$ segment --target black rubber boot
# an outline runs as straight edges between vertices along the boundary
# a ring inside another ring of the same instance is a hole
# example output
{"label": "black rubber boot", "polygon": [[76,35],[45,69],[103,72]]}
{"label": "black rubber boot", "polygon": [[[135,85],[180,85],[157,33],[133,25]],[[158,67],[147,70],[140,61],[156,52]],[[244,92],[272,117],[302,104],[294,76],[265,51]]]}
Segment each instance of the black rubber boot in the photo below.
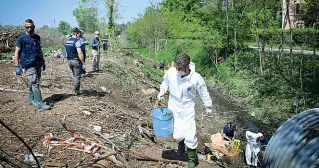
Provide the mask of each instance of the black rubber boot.
{"label": "black rubber boot", "polygon": [[196,152],[196,149],[193,149],[187,148],[188,160],[188,168],[194,168],[199,164],[198,159]]}
{"label": "black rubber boot", "polygon": [[35,104],[36,102],[38,105],[38,109],[40,109],[47,110],[51,108],[51,105],[47,105],[43,103],[41,95],[41,92],[39,91],[33,91],[34,97]]}
{"label": "black rubber boot", "polygon": [[78,96],[80,95],[80,86],[74,86],[74,92],[75,94],[73,95]]}
{"label": "black rubber boot", "polygon": [[185,145],[184,140],[178,143],[178,153],[179,155],[183,155],[185,152]]}

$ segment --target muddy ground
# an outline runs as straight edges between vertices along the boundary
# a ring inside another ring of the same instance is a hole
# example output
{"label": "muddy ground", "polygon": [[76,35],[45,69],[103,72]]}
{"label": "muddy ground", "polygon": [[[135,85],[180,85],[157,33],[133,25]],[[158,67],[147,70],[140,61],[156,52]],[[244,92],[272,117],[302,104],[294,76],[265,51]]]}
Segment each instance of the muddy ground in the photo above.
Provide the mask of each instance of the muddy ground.
{"label": "muddy ground", "polygon": [[[151,111],[154,107],[154,102],[157,92],[146,95],[142,90],[153,88],[158,89],[159,83],[146,78],[138,65],[134,64],[134,59],[123,55],[119,52],[104,54],[101,60],[104,71],[97,73],[88,73],[81,81],[81,96],[73,96],[73,81],[65,59],[46,58],[47,70],[42,73],[41,86],[43,100],[53,105],[53,109],[46,111],[38,110],[27,104],[28,97],[27,86],[24,78],[15,76],[13,62],[4,62],[0,64],[0,87],[8,90],[0,92],[0,119],[23,139],[33,152],[37,152],[45,155],[38,160],[42,166],[49,162],[56,162],[67,164],[71,167],[78,165],[85,167],[95,161],[92,155],[75,149],[69,146],[57,146],[49,149],[43,142],[43,138],[50,133],[55,133],[59,138],[64,139],[72,138],[75,133],[79,133],[87,139],[93,139],[109,149],[114,148],[114,156],[127,167],[188,167],[182,163],[169,163],[154,161],[136,156],[129,151],[158,159],[163,158],[175,160],[173,150],[177,148],[177,144],[170,138],[163,140],[159,138],[150,138],[139,133],[139,125],[151,132],[152,119]],[[214,103],[214,113],[208,117],[202,118],[203,107],[200,100],[196,107],[197,119],[197,126],[199,141],[198,151],[202,151],[203,142],[209,141],[209,135],[219,132],[226,123],[235,119],[226,113],[241,109],[222,96],[212,84],[208,83]],[[28,167],[35,166],[35,163],[23,163],[23,156],[30,153],[18,138],[2,126],[0,126],[0,163],[7,166],[11,163],[11,167]],[[111,142],[107,142],[100,135],[94,134],[93,126],[102,126],[101,134],[107,136]],[[214,167],[221,167],[216,163],[211,164],[200,160],[199,168]],[[240,161],[236,163],[232,163],[227,167],[242,167],[243,163]],[[91,61],[87,61],[88,72],[91,67]],[[115,166],[114,161],[109,161],[111,165]],[[90,112],[89,116],[83,112]],[[121,150],[115,149],[117,145]],[[165,103],[160,105],[165,106]]]}

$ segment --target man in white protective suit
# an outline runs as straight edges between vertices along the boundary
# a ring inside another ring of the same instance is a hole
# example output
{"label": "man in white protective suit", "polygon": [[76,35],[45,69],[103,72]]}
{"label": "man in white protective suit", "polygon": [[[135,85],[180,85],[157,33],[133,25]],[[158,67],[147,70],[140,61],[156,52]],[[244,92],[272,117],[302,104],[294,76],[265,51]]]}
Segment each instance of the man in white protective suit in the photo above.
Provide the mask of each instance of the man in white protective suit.
{"label": "man in white protective suit", "polygon": [[175,59],[175,67],[171,67],[168,71],[164,76],[164,79],[160,87],[160,92],[157,97],[159,101],[162,99],[166,91],[169,90],[170,94],[169,95],[168,108],[173,111],[174,119],[174,130],[173,137],[178,143],[178,151],[179,155],[183,155],[185,152],[185,143],[187,147],[188,163],[188,168],[194,168],[198,163],[196,152],[198,141],[196,135],[195,110],[195,106],[196,94],[198,93],[202,100],[208,114],[212,112],[212,101],[207,90],[207,87],[204,80],[200,74],[195,71],[195,64],[190,61],[190,57],[186,54],[183,53],[176,56]]}
{"label": "man in white protective suit", "polygon": [[262,133],[258,133],[258,134],[248,131],[246,131],[246,135],[247,143],[245,153],[246,163],[249,165],[253,166],[257,166],[258,158],[257,154],[258,154],[261,148],[262,147],[261,142],[264,138]]}

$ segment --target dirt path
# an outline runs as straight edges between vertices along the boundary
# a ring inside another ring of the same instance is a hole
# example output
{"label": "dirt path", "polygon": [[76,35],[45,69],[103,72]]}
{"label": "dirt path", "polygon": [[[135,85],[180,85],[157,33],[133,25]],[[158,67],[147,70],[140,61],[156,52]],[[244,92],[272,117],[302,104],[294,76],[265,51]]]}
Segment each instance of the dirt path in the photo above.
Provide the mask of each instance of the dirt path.
{"label": "dirt path", "polygon": [[[93,159],[92,155],[79,151],[71,150],[66,147],[58,146],[49,150],[43,145],[42,140],[48,133],[55,133],[60,137],[64,139],[72,137],[75,132],[87,137],[98,139],[93,133],[93,125],[102,126],[102,133],[115,137],[111,140],[118,145],[128,147],[132,150],[139,153],[156,158],[161,158],[164,152],[171,148],[176,149],[176,143],[166,144],[156,144],[147,138],[143,139],[138,132],[138,126],[143,125],[151,125],[151,110],[154,108],[151,102],[155,99],[156,93],[149,95],[145,95],[141,90],[151,88],[151,84],[158,86],[146,78],[137,66],[135,66],[132,59],[122,57],[119,52],[107,55],[102,60],[104,65],[103,73],[94,73],[88,74],[82,79],[81,87],[82,95],[77,97],[73,96],[73,84],[71,73],[68,69],[67,62],[60,59],[46,59],[47,65],[47,70],[42,73],[42,95],[45,101],[54,105],[52,110],[46,111],[37,110],[27,104],[28,92],[0,92],[0,119],[24,139],[27,144],[36,152],[44,154],[41,164],[51,161],[67,163],[71,166],[77,165],[81,161],[86,162]],[[216,106],[214,113],[210,116],[202,119],[202,115],[203,110],[200,102],[196,107],[199,143],[199,150],[201,150],[204,142],[206,142],[210,134],[218,132],[228,120],[234,119],[221,115],[216,111],[228,111],[233,109],[230,102],[226,101]],[[22,166],[23,155],[28,154],[26,147],[4,127],[0,127],[0,157],[5,158],[16,165]],[[27,87],[22,78],[18,79],[13,72],[13,64],[10,62],[0,63],[0,88],[27,91]],[[129,167],[183,167],[176,164],[166,164],[138,159],[122,152],[117,154],[117,158],[121,155],[127,160]],[[200,162],[199,168],[210,167],[218,167],[220,166]],[[211,93],[214,100],[219,94]],[[82,112],[87,111],[91,113],[89,116]],[[91,67],[90,60],[87,67]],[[219,101],[223,99],[217,98]]]}

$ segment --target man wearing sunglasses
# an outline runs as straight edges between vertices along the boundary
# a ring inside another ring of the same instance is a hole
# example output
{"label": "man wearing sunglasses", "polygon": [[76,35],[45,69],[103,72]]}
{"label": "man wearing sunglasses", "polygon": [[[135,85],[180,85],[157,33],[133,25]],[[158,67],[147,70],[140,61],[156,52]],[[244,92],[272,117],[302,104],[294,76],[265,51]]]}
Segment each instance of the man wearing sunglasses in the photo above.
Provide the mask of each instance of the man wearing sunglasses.
{"label": "man wearing sunglasses", "polygon": [[22,69],[25,69],[26,76],[29,82],[29,104],[34,106],[39,109],[47,110],[51,108],[51,106],[44,103],[41,95],[40,86],[41,70],[45,71],[46,66],[41,47],[40,36],[34,33],[35,27],[34,23],[31,19],[25,20],[25,33],[21,34],[17,39],[15,51],[14,56],[15,71],[16,75],[22,75]]}
{"label": "man wearing sunglasses", "polygon": [[100,45],[99,37],[99,33],[100,32],[96,31],[94,36],[91,39],[90,44],[91,42],[92,54],[92,70],[93,72],[101,70],[99,68],[100,57],[99,53]]}

